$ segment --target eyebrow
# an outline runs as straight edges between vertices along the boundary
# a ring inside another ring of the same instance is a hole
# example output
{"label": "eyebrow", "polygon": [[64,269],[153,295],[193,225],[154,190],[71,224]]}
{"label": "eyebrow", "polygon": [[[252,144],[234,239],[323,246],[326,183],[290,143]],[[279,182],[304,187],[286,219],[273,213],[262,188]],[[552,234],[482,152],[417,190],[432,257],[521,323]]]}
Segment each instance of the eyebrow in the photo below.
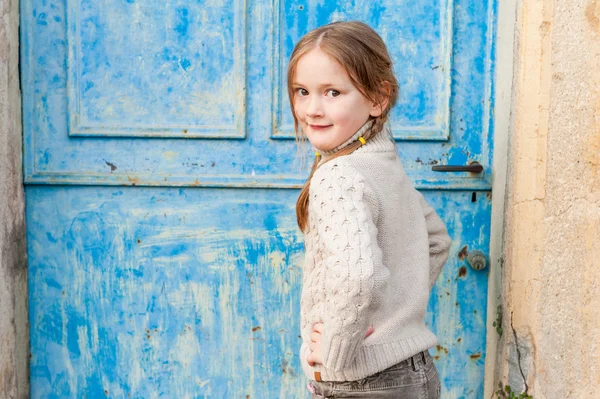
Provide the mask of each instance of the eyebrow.
{"label": "eyebrow", "polygon": [[[342,84],[324,83],[325,84],[321,84],[316,88],[321,89],[322,89],[326,87],[342,87]],[[297,82],[293,82],[292,85],[293,86],[297,86],[306,87],[306,86],[302,84]]]}

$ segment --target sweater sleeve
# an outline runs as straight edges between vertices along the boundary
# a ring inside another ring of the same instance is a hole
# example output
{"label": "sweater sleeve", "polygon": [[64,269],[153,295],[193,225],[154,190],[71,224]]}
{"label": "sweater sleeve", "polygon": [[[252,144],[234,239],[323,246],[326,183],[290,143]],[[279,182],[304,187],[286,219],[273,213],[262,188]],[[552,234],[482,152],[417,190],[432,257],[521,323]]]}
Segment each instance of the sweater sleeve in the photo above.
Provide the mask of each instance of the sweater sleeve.
{"label": "sweater sleeve", "polygon": [[428,232],[429,246],[430,269],[429,273],[430,279],[430,289],[434,286],[443,266],[448,258],[451,239],[447,231],[445,224],[435,211],[426,201],[421,193],[417,192],[421,206],[425,219]]}
{"label": "sweater sleeve", "polygon": [[324,332],[322,336],[321,346],[324,366],[335,371],[339,371],[350,366],[354,358],[357,346],[363,341],[366,332],[371,324],[371,315],[380,302],[380,294],[389,274],[382,263],[382,254],[377,242],[377,230],[373,218],[377,213],[377,209],[372,209],[378,202],[372,199],[374,195],[365,182],[363,176],[349,166],[331,161],[319,169],[311,182],[311,210],[315,217],[315,224],[324,250],[323,257],[323,264],[325,272],[325,304],[323,315]]}

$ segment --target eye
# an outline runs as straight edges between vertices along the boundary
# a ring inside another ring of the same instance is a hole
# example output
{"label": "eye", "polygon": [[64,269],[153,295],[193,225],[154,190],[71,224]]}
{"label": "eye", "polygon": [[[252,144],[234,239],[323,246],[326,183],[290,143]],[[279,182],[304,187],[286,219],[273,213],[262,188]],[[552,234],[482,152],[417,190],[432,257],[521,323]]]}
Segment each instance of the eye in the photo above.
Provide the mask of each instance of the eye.
{"label": "eye", "polygon": [[336,97],[340,95],[340,92],[334,89],[330,89],[327,91],[327,95],[331,97]]}
{"label": "eye", "polygon": [[309,94],[307,90],[303,88],[297,88],[296,91],[297,94],[302,97],[305,96],[307,96]]}

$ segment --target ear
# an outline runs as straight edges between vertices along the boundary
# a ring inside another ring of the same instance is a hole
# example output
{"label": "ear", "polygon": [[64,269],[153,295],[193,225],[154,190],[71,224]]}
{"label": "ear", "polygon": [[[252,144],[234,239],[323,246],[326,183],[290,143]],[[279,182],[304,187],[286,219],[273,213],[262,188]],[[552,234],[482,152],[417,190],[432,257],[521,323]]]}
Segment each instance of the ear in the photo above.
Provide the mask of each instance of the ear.
{"label": "ear", "polygon": [[383,82],[380,90],[380,94],[377,102],[372,103],[371,109],[370,116],[375,117],[379,117],[387,107],[389,102],[389,98],[391,91],[391,87],[388,81]]}

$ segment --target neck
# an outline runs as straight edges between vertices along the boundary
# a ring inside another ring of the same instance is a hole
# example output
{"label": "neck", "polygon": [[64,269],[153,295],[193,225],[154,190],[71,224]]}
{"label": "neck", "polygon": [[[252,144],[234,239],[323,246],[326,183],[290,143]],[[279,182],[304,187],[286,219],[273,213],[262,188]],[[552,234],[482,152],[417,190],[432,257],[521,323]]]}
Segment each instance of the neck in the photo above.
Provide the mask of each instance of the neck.
{"label": "neck", "polygon": [[[381,131],[373,135],[366,140],[366,144],[362,146],[355,151],[356,153],[369,152],[395,152],[396,150],[395,145],[389,124],[386,124]],[[332,158],[337,152],[359,139],[362,135],[366,133],[371,126],[372,121],[368,121],[351,137],[344,143],[332,150],[328,151],[320,151],[322,157],[318,165],[320,165]]]}
{"label": "neck", "polygon": [[352,143],[356,141],[366,133],[371,127],[373,123],[373,120],[369,120],[360,128],[347,140],[343,143],[337,147],[331,150],[325,151],[319,151],[323,158],[329,158],[342,149],[346,147]]}

